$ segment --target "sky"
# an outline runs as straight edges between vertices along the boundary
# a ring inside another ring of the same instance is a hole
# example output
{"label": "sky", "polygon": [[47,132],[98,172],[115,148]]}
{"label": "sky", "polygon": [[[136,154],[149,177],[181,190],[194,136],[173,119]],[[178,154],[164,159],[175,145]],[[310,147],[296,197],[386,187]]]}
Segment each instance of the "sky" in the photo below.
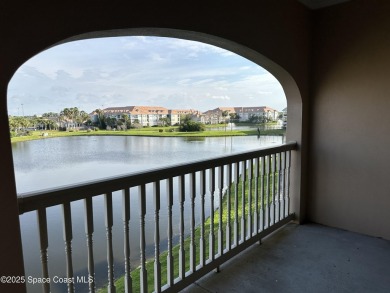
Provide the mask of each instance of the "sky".
{"label": "sky", "polygon": [[39,115],[49,112],[59,112],[65,108],[76,107],[89,113],[99,108],[140,105],[138,106],[161,106],[170,109],[194,109],[205,111],[218,107],[267,106],[280,111],[287,105],[285,94],[279,82],[266,70],[254,63],[232,52],[204,43],[173,38],[157,37],[131,36],[92,39],[70,42],[53,47],[33,57],[19,68],[9,83],[8,92],[8,115]]}

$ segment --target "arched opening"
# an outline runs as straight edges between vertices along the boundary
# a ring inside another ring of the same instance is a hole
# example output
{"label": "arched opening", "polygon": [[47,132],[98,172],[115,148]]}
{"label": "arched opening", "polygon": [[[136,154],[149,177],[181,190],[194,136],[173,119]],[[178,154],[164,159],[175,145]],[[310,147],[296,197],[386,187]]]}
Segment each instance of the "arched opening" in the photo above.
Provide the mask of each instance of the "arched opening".
{"label": "arched opening", "polygon": [[[298,89],[295,83],[289,74],[284,70],[260,54],[252,50],[235,43],[226,40],[211,36],[197,33],[172,30],[157,30],[151,29],[149,30],[142,30],[142,34],[145,35],[171,36],[204,42],[221,47],[238,54],[262,66],[275,75],[280,81],[287,95],[289,114],[289,123],[287,136],[289,140],[301,141],[300,137],[302,131],[300,126],[301,122],[301,118],[300,114],[301,108],[301,103]],[[299,156],[295,155],[293,158],[294,170],[292,170],[296,177],[292,181],[292,196],[296,201],[293,205],[299,204],[300,197],[296,195],[300,194],[300,183],[293,184],[300,178],[300,161]],[[137,35],[141,33],[136,30],[129,31],[124,31],[106,32],[84,35],[76,37],[65,41],[80,39],[110,35]],[[294,209],[299,214],[299,209],[295,205]]]}

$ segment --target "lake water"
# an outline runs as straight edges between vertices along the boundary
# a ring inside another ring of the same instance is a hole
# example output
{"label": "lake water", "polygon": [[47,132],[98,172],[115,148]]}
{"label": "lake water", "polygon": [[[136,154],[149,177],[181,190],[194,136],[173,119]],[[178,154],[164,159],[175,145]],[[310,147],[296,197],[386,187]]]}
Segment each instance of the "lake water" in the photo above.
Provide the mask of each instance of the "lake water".
{"label": "lake water", "polygon": [[[281,136],[202,138],[135,137],[126,136],[91,136],[87,137],[75,137],[55,138],[15,143],[12,146],[18,194],[22,193],[50,188],[137,172],[145,170],[256,149],[283,143],[285,138]],[[64,243],[62,233],[62,211],[60,207],[47,208],[49,241],[49,271],[51,276],[65,276],[66,272]],[[21,215],[21,224],[26,276],[41,277],[41,271],[37,222],[35,211]],[[73,254],[73,263],[75,275],[86,276],[87,253],[84,226],[84,206],[82,201],[72,203],[72,225],[74,238],[72,242]],[[94,236],[94,254],[97,279],[105,279],[107,273],[104,216],[104,197],[98,196],[93,199],[95,232]],[[115,276],[123,275],[123,228],[121,216],[121,192],[113,193],[114,219],[113,238],[115,265]],[[131,212],[130,233],[135,236],[131,237],[132,267],[138,265],[139,257],[139,223],[137,189],[131,189]],[[153,256],[153,246],[154,220],[153,203],[149,195],[147,202],[146,229],[147,255]],[[168,216],[164,203],[165,197],[162,193],[161,212],[161,248],[166,247],[166,225],[163,220]],[[178,233],[178,204],[174,203],[174,231]],[[66,292],[66,286],[52,284],[52,292]],[[28,292],[41,292],[41,285],[28,285]],[[78,288],[78,292],[86,290],[87,286]],[[188,224],[190,214],[188,211],[185,220]],[[147,186],[147,194],[151,194],[151,186]],[[185,210],[189,211],[189,203],[187,199]],[[161,191],[166,190],[162,182]],[[209,211],[206,205],[206,216]]]}

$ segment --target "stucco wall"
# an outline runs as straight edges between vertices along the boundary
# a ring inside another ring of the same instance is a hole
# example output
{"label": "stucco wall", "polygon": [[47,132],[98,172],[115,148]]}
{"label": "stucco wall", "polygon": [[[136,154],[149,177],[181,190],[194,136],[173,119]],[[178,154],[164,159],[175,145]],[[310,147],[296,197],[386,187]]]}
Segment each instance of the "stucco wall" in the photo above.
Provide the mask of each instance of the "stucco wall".
{"label": "stucco wall", "polygon": [[390,139],[390,19],[388,14],[390,7],[389,1],[365,1],[355,0],[317,13],[314,32],[315,40],[313,48],[313,74],[314,74],[311,105],[309,187],[310,198],[308,211],[310,220],[324,224],[371,235],[390,239],[390,155],[389,151]]}

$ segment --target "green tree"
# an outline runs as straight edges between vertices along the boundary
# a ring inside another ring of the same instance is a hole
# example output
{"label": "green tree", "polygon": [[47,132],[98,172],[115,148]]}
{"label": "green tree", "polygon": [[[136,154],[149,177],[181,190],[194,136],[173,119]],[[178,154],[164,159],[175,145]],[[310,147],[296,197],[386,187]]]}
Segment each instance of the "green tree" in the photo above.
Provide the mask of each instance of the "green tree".
{"label": "green tree", "polygon": [[124,128],[124,130],[131,128],[131,121],[128,115],[126,114],[122,114],[121,117],[121,122],[123,122],[122,128]]}
{"label": "green tree", "polygon": [[167,117],[162,117],[164,118],[159,118],[159,122],[163,125],[161,126],[169,126],[171,123],[170,119]]}
{"label": "green tree", "polygon": [[184,132],[205,131],[205,127],[202,123],[198,122],[192,120],[191,115],[185,115],[182,120],[179,127],[179,131]]}

